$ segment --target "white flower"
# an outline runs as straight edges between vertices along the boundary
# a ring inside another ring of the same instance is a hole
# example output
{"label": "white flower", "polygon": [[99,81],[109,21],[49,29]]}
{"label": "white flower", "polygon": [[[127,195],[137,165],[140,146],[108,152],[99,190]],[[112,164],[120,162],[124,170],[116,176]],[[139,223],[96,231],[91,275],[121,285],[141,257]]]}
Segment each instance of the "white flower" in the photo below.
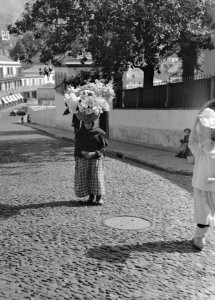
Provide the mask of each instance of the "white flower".
{"label": "white flower", "polygon": [[68,93],[65,94],[65,98],[64,100],[65,102],[68,106],[70,110],[70,111],[74,112],[78,110],[77,109],[79,102],[81,99],[81,98],[76,96],[75,93],[66,94]]}
{"label": "white flower", "polygon": [[110,109],[109,105],[115,96],[113,88],[113,83],[111,82],[105,85],[105,84],[98,80],[96,80],[95,83],[89,83],[76,89],[69,87],[68,91],[65,95],[65,103],[68,105],[71,112],[75,113],[79,112],[83,114],[93,114],[98,115],[104,111],[109,111]]}

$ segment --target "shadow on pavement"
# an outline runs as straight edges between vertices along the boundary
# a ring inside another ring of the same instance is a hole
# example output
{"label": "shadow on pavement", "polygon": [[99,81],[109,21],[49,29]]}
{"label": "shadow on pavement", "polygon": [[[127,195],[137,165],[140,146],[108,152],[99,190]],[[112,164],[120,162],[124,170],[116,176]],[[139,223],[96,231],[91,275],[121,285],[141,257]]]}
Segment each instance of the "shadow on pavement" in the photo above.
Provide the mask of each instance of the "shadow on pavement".
{"label": "shadow on pavement", "polygon": [[25,205],[15,206],[14,208],[18,210],[31,209],[47,208],[50,207],[50,208],[66,206],[67,207],[76,207],[87,206],[86,202],[77,200],[72,200],[68,201],[61,201],[42,203],[33,204]]}
{"label": "shadow on pavement", "polygon": [[78,207],[89,206],[86,202],[77,200],[73,200],[69,201],[60,201],[43,203],[15,206],[0,204],[0,220],[9,218],[20,213],[21,210],[30,209],[50,208],[61,207]]}
{"label": "shadow on pavement", "polygon": [[34,131],[26,130],[25,131],[23,130],[21,131],[0,131],[0,136],[7,136],[14,135],[12,136],[17,135],[33,135],[31,134],[35,135],[38,135],[38,132]]}
{"label": "shadow on pavement", "polygon": [[[3,155],[0,155],[0,163],[4,164],[4,168],[11,163],[22,163],[36,165],[36,163],[54,162],[63,161],[74,161],[74,144],[72,141],[64,140],[54,139],[49,137],[48,139],[44,138],[39,138],[30,140],[12,141],[14,140],[0,142],[0,151]],[[122,158],[120,158],[115,155],[107,154],[106,159],[108,164],[108,160],[113,159],[121,161],[135,167],[143,169],[153,173],[169,181],[183,189],[185,189],[190,193],[192,193],[191,180],[191,176],[187,176],[169,173],[155,169],[137,162],[135,162]],[[35,130],[34,134],[38,132]]]}
{"label": "shadow on pavement", "polygon": [[13,216],[18,214],[19,212],[20,211],[16,209],[18,208],[8,205],[0,204],[0,220],[8,219],[9,218]]}
{"label": "shadow on pavement", "polygon": [[7,141],[0,142],[0,164],[21,163],[35,164],[38,163],[63,161],[68,160],[72,161],[74,158],[73,154],[74,152],[74,147],[72,142],[61,140],[60,144],[58,140],[52,139],[48,138],[48,139],[41,138],[33,139],[26,141],[25,140]]}
{"label": "shadow on pavement", "polygon": [[158,252],[163,253],[167,252],[168,253],[187,253],[200,252],[194,248],[190,240],[184,240],[182,241],[156,242],[152,242],[144,243],[140,245],[125,245],[113,246],[105,245],[91,248],[87,253],[86,256],[92,258],[100,260],[104,260],[110,262],[119,262],[124,263],[130,258],[130,254],[134,252],[143,252],[156,253]]}

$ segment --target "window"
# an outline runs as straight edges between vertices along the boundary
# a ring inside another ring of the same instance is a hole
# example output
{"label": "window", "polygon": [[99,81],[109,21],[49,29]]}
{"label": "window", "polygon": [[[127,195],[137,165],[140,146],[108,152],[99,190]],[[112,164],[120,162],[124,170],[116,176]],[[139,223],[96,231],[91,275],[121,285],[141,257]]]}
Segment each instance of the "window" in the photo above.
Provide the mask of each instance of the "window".
{"label": "window", "polygon": [[3,31],[2,29],[1,34],[2,40],[10,40],[10,36],[9,31]]}
{"label": "window", "polygon": [[13,68],[11,67],[7,67],[7,75],[12,75],[13,73]]}
{"label": "window", "polygon": [[32,98],[35,98],[33,99],[37,98],[37,92],[36,91],[32,91]]}
{"label": "window", "polygon": [[19,66],[16,71],[18,76],[19,75],[21,74],[21,68]]}

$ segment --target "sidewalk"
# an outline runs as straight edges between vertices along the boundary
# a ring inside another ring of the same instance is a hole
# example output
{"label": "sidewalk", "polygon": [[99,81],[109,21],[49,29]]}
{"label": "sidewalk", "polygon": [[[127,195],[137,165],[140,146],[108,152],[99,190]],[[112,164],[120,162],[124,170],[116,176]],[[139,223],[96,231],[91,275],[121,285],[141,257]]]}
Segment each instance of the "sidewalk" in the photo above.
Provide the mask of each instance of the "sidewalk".
{"label": "sidewalk", "polygon": [[[145,165],[153,168],[171,173],[185,175],[192,175],[193,165],[188,163],[186,159],[176,158],[174,153],[172,152],[156,149],[151,148],[139,145],[132,144],[111,140],[109,140],[109,144],[106,150],[106,153],[130,160],[131,161],[141,163]],[[74,133],[64,130],[52,127],[42,125],[32,124],[25,124],[28,126],[39,131],[46,133],[51,136],[58,138],[66,139],[74,141]]]}

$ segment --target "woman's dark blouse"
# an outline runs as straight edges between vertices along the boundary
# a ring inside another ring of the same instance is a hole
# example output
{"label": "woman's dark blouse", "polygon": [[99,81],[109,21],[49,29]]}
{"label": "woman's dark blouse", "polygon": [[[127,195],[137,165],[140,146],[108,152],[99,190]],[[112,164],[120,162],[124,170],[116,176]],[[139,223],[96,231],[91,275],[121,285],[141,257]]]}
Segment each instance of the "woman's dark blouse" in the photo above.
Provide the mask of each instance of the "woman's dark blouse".
{"label": "woman's dark blouse", "polygon": [[105,153],[105,148],[108,144],[106,139],[105,137],[105,133],[102,129],[98,128],[88,130],[84,127],[82,127],[77,133],[75,137],[75,154],[74,152],[75,157],[79,157],[82,158],[86,157],[80,152],[83,151],[93,152],[97,153],[91,158],[96,159],[100,159],[104,157]]}

